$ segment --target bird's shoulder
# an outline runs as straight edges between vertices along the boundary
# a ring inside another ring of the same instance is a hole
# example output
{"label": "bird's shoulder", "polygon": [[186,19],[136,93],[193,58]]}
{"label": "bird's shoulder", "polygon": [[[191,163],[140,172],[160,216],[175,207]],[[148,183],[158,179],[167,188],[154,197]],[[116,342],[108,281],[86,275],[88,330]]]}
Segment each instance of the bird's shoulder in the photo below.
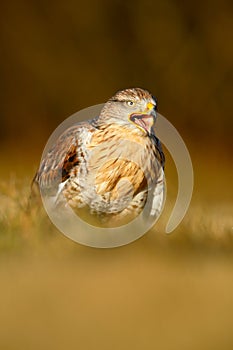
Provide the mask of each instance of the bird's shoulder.
{"label": "bird's shoulder", "polygon": [[162,145],[160,141],[156,135],[154,134],[156,133],[152,133],[150,138],[153,145],[155,149],[157,161],[158,159],[160,163],[163,169],[164,169],[165,163],[165,156],[163,150]]}

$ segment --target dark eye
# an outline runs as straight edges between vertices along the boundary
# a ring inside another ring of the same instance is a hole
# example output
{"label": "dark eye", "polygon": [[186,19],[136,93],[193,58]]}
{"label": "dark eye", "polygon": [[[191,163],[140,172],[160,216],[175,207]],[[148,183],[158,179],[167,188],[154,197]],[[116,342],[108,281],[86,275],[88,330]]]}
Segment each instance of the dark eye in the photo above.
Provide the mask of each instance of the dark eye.
{"label": "dark eye", "polygon": [[132,107],[132,105],[133,107],[135,103],[132,101],[127,101],[127,103],[126,101],[127,105]]}

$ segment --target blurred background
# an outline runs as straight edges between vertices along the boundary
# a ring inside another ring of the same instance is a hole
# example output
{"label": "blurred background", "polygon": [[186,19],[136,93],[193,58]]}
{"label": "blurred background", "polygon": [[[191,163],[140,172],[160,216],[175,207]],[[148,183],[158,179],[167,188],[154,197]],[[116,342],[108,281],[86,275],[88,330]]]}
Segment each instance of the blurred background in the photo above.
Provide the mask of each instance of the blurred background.
{"label": "blurred background", "polygon": [[0,84],[1,94],[0,112],[1,120],[1,143],[22,141],[27,146],[43,145],[48,136],[59,123],[76,111],[91,105],[104,102],[117,90],[128,87],[137,86],[149,89],[158,99],[160,113],[166,116],[181,132],[185,129],[185,135],[189,142],[194,144],[211,141],[216,145],[218,139],[219,147],[229,146],[231,141],[233,77],[232,16],[233,6],[230,0],[214,1],[182,1],[178,0],[148,1],[95,0],[79,2],[75,1],[15,1],[1,1],[1,53],[0,62],[1,80]]}
{"label": "blurred background", "polygon": [[[161,350],[184,349],[233,349],[232,325],[233,321],[233,225],[232,221],[233,197],[232,121],[233,73],[233,3],[229,0],[200,0],[192,1],[170,0],[137,0],[131,1],[115,0],[57,1],[13,0],[0,3],[0,176],[0,348],[9,350],[18,349],[157,349]],[[170,236],[163,235],[164,227],[175,199],[177,188],[176,169],[167,151],[166,173],[168,188],[168,210],[153,230],[133,244],[118,249],[98,250],[81,246],[62,236],[49,222],[44,214],[36,210],[28,213],[27,202],[30,190],[30,182],[39,163],[41,154],[49,136],[64,119],[83,108],[104,102],[120,89],[135,86],[146,88],[158,98],[158,110],[179,130],[190,152],[194,169],[195,186],[191,206],[180,227]]]}

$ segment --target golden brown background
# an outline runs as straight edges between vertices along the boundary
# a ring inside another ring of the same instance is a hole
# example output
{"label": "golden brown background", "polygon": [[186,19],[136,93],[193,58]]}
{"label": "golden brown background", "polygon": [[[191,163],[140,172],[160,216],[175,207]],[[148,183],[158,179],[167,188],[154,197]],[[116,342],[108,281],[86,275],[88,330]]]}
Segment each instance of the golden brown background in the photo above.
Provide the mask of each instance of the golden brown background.
{"label": "golden brown background", "polygon": [[[13,1],[1,1],[0,8],[1,29],[0,34],[0,155],[1,159],[0,210],[0,349],[157,349],[162,350],[179,349],[233,349],[233,298],[232,145],[233,47],[232,43],[233,25],[233,1],[183,1],[179,0],[91,1]],[[192,203],[188,213],[179,228],[170,236],[164,236],[164,226],[176,196],[177,178],[172,160],[167,153],[166,173],[168,186],[168,206],[157,226],[140,240],[122,248],[101,250],[81,246],[62,236],[47,220],[42,209],[27,211],[27,201],[31,179],[40,160],[40,156],[48,137],[60,122],[80,109],[106,101],[116,90],[134,86],[148,88],[158,99],[159,111],[177,128],[189,148],[194,167],[195,185]]]}

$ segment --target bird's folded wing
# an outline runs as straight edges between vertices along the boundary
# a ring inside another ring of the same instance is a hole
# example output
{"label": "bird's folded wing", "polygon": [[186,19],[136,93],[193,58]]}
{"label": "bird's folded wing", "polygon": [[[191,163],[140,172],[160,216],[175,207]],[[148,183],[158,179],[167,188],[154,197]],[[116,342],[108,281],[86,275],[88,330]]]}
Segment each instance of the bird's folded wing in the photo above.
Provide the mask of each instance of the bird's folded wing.
{"label": "bird's folded wing", "polygon": [[54,191],[59,184],[65,181],[69,178],[71,170],[79,164],[78,153],[78,148],[81,142],[80,135],[83,131],[88,132],[88,131],[92,132],[95,128],[88,122],[83,122],[75,125],[69,128],[59,137],[55,143],[47,153],[42,160],[39,168],[33,180],[32,184],[32,188],[39,185],[41,189],[48,190],[53,189]]}

